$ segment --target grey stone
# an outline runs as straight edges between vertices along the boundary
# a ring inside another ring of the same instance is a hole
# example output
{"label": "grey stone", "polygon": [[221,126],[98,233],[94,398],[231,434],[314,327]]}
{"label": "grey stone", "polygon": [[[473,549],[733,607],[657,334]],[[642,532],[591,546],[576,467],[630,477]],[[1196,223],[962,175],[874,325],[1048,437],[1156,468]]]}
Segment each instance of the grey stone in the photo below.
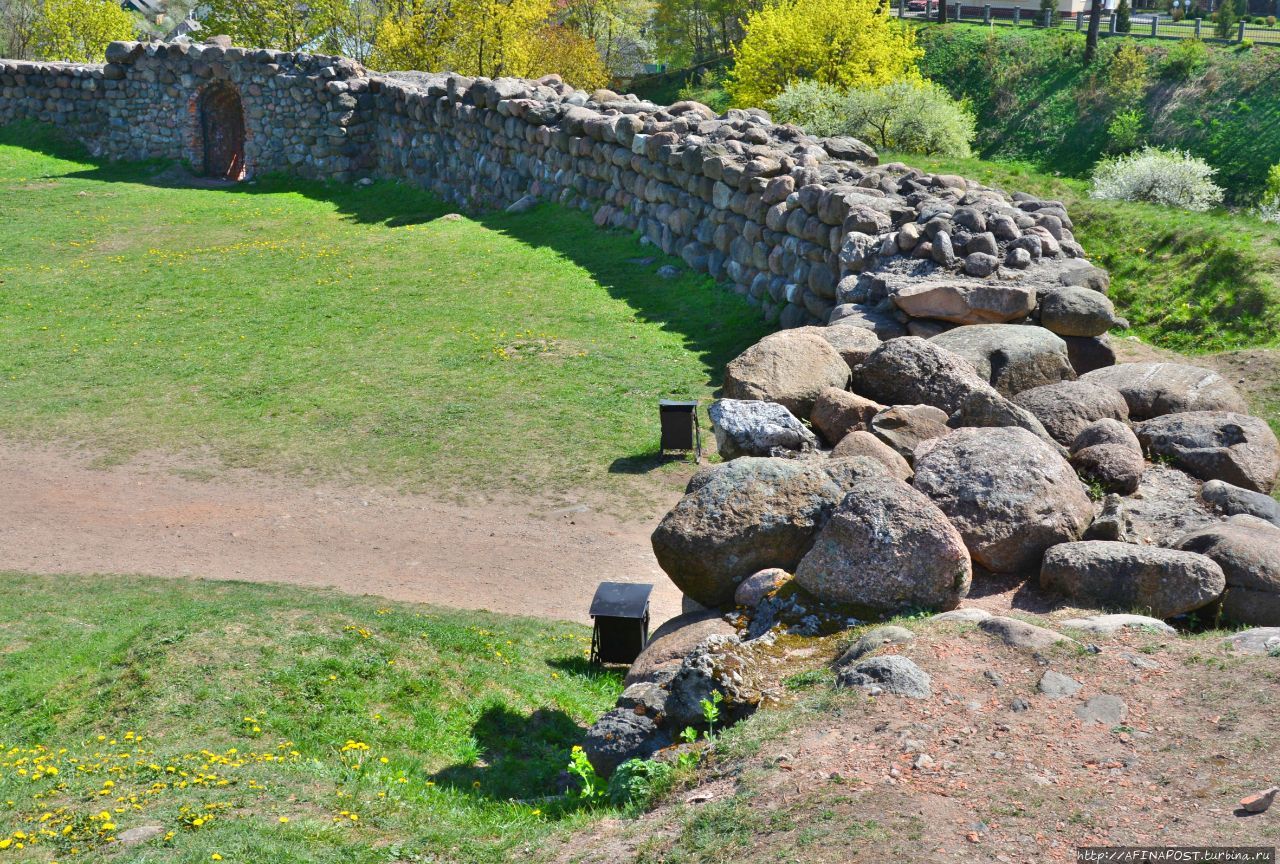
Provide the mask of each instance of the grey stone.
{"label": "grey stone", "polygon": [[1208,557],[1187,552],[1108,541],[1085,541],[1056,545],[1046,552],[1040,575],[1040,587],[1086,603],[1124,609],[1138,608],[1147,610],[1154,618],[1168,618],[1201,608],[1215,601],[1227,585],[1222,568]]}
{"label": "grey stone", "polygon": [[1146,466],[1139,440],[1130,428],[1117,420],[1103,419],[1094,422],[1081,431],[1072,444],[1071,463],[1081,477],[1099,483],[1105,490],[1127,494],[1137,492]]}
{"label": "grey stone", "polygon": [[1081,380],[1109,387],[1120,392],[1127,402],[1131,419],[1143,420],[1167,414],[1191,411],[1216,411],[1247,412],[1247,405],[1237,390],[1214,371],[1194,366],[1170,363],[1125,363],[1095,370],[1081,376]]}
{"label": "grey stone", "polygon": [[1040,693],[1051,699],[1059,699],[1072,696],[1082,688],[1081,684],[1068,676],[1053,670],[1047,670],[1039,680],[1037,688]]}
{"label": "grey stone", "polygon": [[533,209],[539,203],[537,197],[533,195],[525,195],[507,207],[506,212],[510,214],[519,214],[527,212]]}
{"label": "grey stone", "polygon": [[130,846],[143,843],[165,833],[165,827],[161,825],[149,824],[127,829],[116,835],[116,839],[122,846]]}
{"label": "grey stone", "polygon": [[1026,650],[1040,651],[1061,643],[1074,643],[1071,639],[1054,631],[1011,618],[999,616],[992,616],[977,621],[980,630],[998,639],[1010,647]]}
{"label": "grey stone", "polygon": [[895,655],[867,658],[839,671],[836,680],[836,687],[846,687],[877,688],[884,692],[909,698],[926,699],[931,697],[930,676],[909,659]]}
{"label": "grey stone", "polygon": [[812,328],[812,332],[824,339],[836,349],[851,369],[859,364],[880,345],[880,339],[873,330],[858,326],[849,319],[845,318],[833,325]]}
{"label": "grey stone", "polygon": [[753,574],[745,579],[735,590],[734,601],[735,606],[753,608],[770,595],[791,581],[793,576],[786,571],[779,568],[767,568]]}
{"label": "grey stone", "polygon": [[727,461],[743,456],[765,456],[780,455],[780,451],[806,452],[818,448],[817,438],[785,407],[777,403],[747,400],[722,399],[713,403],[708,410],[713,426],[719,454]]}
{"label": "grey stone", "polygon": [[1221,480],[1210,480],[1204,484],[1200,492],[1202,500],[1216,511],[1226,516],[1249,515],[1268,521],[1280,528],[1280,502],[1268,495],[1238,487]]}
{"label": "grey stone", "polygon": [[970,362],[934,343],[914,337],[905,337],[886,341],[853,371],[851,387],[854,391],[884,404],[893,405],[921,404],[934,406],[949,414],[959,410],[967,396],[976,390],[990,389],[990,385],[980,376]]}
{"label": "grey stone", "polygon": [[951,430],[948,426],[948,416],[941,410],[928,405],[898,405],[876,413],[871,420],[871,433],[909,462],[913,461],[915,451],[921,442],[948,434]]}
{"label": "grey stone", "polygon": [[960,608],[931,616],[928,620],[932,622],[945,623],[949,622],[974,623],[993,617],[989,612],[980,608]]}
{"label": "grey stone", "polygon": [[1143,471],[1137,492],[1124,496],[1109,494],[1099,503],[1094,521],[1086,533],[1086,540],[1110,540],[1147,545],[1171,546],[1183,535],[1193,530],[1219,521],[1204,505],[1199,496],[1200,483],[1180,470],[1154,464]]}
{"label": "grey stone", "polygon": [[1075,714],[1086,724],[1094,723],[1111,727],[1119,725],[1126,719],[1128,710],[1126,704],[1120,697],[1108,694],[1103,694],[1091,698],[1085,703],[1075,708]]}
{"label": "grey stone", "polygon": [[889,475],[910,482],[913,473],[910,465],[902,455],[870,432],[855,430],[843,437],[831,452],[832,458],[840,458],[863,457],[873,459],[884,465]]}
{"label": "grey stone", "polygon": [[1280,626],[1280,529],[1268,522],[1246,515],[1232,516],[1226,523],[1204,527],[1179,539],[1175,545],[1178,549],[1207,556],[1217,563],[1225,573],[1226,591],[1222,605],[1222,614],[1230,620],[1245,624],[1265,626]]}
{"label": "grey stone", "polygon": [[1222,480],[1251,491],[1269,493],[1273,489],[1280,470],[1280,443],[1266,421],[1240,413],[1220,411],[1191,411],[1164,415],[1137,425],[1137,435],[1144,448],[1155,458],[1168,458],[1177,466],[1203,480]]}
{"label": "grey stone", "polygon": [[821,601],[848,605],[872,613],[893,613],[918,608],[953,609],[968,592],[972,567],[962,537],[933,503],[905,483],[891,477],[875,477],[855,483],[823,527],[795,571],[795,582]]}
{"label": "grey stone", "polygon": [[836,667],[846,666],[887,645],[902,645],[914,641],[915,635],[908,629],[892,625],[884,625],[872,628],[861,635],[836,661]]}
{"label": "grey stone", "polygon": [[829,317],[828,326],[836,325],[862,328],[871,331],[880,339],[885,340],[902,337],[908,335],[905,326],[893,316],[868,305],[853,303],[843,303],[834,307]]}
{"label": "grey stone", "polygon": [[1024,318],[1035,308],[1036,290],[1028,285],[965,277],[943,278],[937,276],[921,278],[901,287],[890,296],[895,305],[912,317],[929,318],[969,325],[1008,322]]}
{"label": "grey stone", "polygon": [[1128,407],[1122,395],[1112,388],[1084,381],[1063,381],[1021,390],[1011,398],[1015,403],[1031,411],[1054,439],[1069,448],[1083,429],[1098,420],[1111,419],[1123,422],[1128,420]]}
{"label": "grey stone", "polygon": [[956,328],[931,339],[932,343],[969,361],[980,375],[995,387],[1002,395],[1009,397],[1032,388],[1071,380],[1076,377],[1068,356],[1065,341],[1042,327],[1005,324],[988,324]]}
{"label": "grey stone", "polygon": [[712,636],[730,636],[736,633],[735,628],[723,619],[717,610],[704,610],[685,614],[669,620],[654,631],[644,649],[630,667],[624,681],[627,686],[640,682],[661,683],[667,681],[674,675],[683,659],[688,654],[700,643]]}
{"label": "grey stone", "polygon": [[619,697],[615,707],[640,712],[660,721],[666,712],[666,703],[668,696],[668,691],[661,686],[651,682],[638,682],[627,687]]}
{"label": "grey stone", "polygon": [[1064,455],[1066,451],[1048,432],[1040,422],[1031,412],[993,391],[975,391],[966,398],[961,408],[949,417],[948,424],[952,427],[1016,427],[1031,432],[1052,448]]}
{"label": "grey stone", "polygon": [[1151,630],[1166,635],[1176,635],[1177,631],[1160,619],[1142,615],[1126,614],[1097,614],[1081,618],[1076,618],[1059,621],[1058,625],[1101,635],[1112,635],[1122,630],[1130,628]]}
{"label": "grey stone", "polygon": [[1040,296],[1040,320],[1043,327],[1063,336],[1090,337],[1098,336],[1115,327],[1125,328],[1129,323],[1117,316],[1112,302],[1103,294],[1085,287],[1066,286],[1044,293]]}
{"label": "grey stone", "polygon": [[588,731],[582,745],[588,759],[601,777],[610,777],[620,764],[634,758],[644,759],[671,743],[670,737],[660,730],[652,718],[629,709],[615,708],[601,716]]}
{"label": "grey stone", "polygon": [[825,440],[834,444],[839,442],[851,432],[857,430],[866,430],[871,420],[884,406],[853,393],[835,388],[825,388],[818,396],[810,418],[811,422]]}
{"label": "grey stone", "polygon": [[913,485],[931,498],[959,530],[976,564],[998,573],[1023,573],[1038,568],[1046,548],[1079,539],[1093,517],[1093,505],[1067,461],[1043,441],[1024,429],[1004,427],[985,429],[961,428],[917,453]]}
{"label": "grey stone", "polygon": [[1223,641],[1232,650],[1239,653],[1258,655],[1271,655],[1280,650],[1280,626],[1254,628],[1236,633]]}

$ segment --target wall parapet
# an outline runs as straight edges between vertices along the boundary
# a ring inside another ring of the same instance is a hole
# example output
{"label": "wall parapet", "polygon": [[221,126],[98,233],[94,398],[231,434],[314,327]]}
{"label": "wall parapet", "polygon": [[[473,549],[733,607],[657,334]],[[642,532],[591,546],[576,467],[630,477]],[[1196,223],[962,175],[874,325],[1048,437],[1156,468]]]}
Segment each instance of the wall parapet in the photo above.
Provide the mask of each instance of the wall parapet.
{"label": "wall parapet", "polygon": [[960,177],[923,172],[900,163],[879,164],[874,150],[851,138],[817,138],[754,109],[718,113],[691,100],[665,107],[608,91],[580,92],[553,76],[537,80],[472,78],[447,73],[371,73],[349,58],[185,43],[112,43],[102,66],[0,61],[0,124],[28,118],[62,127],[100,156],[112,159],[178,158],[201,169],[200,94],[213,83],[235,88],[243,106],[245,176],[273,172],[344,182],[367,176],[409,181],[467,209],[506,207],[527,195],[591,212],[597,225],[634,231],[690,267],[729,282],[784,326],[852,319],[886,336],[910,332],[929,335],[959,324],[1019,322],[1034,314],[1037,295],[1066,286],[1105,288],[1106,274],[1086,262],[1062,203],[1004,193]]}

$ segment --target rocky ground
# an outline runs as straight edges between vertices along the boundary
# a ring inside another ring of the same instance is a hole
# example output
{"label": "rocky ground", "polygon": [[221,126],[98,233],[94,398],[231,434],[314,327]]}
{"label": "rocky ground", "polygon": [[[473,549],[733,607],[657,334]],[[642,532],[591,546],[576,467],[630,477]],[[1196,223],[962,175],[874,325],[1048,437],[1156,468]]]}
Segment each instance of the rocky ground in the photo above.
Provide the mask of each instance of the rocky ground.
{"label": "rocky ground", "polygon": [[1011,646],[971,621],[904,621],[914,639],[877,648],[873,656],[907,657],[930,677],[926,699],[832,688],[832,661],[853,636],[797,642],[781,652],[771,674],[782,704],[741,723],[712,745],[696,780],[670,794],[659,807],[638,819],[606,822],[564,844],[558,862],[865,861],[1071,861],[1081,845],[1276,845],[1280,838],[1280,808],[1254,815],[1239,809],[1239,799],[1280,782],[1280,765],[1274,758],[1274,719],[1280,696],[1280,657],[1239,651],[1217,634],[1172,635],[1149,628],[1126,628],[1108,636],[1062,625],[1077,609],[1033,619],[1075,639],[1039,649]]}

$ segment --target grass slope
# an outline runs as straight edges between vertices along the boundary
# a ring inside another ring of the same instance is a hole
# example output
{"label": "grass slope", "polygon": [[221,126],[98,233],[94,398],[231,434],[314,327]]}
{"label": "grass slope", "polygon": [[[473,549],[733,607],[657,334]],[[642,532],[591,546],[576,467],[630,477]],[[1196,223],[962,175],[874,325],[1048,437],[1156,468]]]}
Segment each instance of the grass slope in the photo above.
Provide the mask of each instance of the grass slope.
{"label": "grass slope", "polygon": [[389,481],[415,490],[545,492],[585,487],[634,491],[625,474],[654,468],[657,447],[656,398],[707,396],[726,362],[766,331],[757,310],[698,273],[664,281],[655,272],[665,261],[627,235],[599,231],[587,215],[547,205],[526,214],[443,219],[451,209],[421,191],[389,182],[363,188],[271,179],[227,188],[194,188],[170,165],[98,165],[61,149],[40,129],[24,125],[0,131],[0,279],[0,433],[17,438],[75,440],[125,456],[150,448],[209,451],[228,464]]}
{"label": "grass slope", "polygon": [[[594,672],[585,662],[589,633],[578,626],[267,586],[118,577],[46,577],[2,573],[0,584],[0,861],[208,862],[216,854],[225,862],[524,861],[548,836],[580,826],[592,817],[553,795],[557,777],[584,725],[613,704],[621,685],[618,674]],[[109,838],[142,824],[162,826],[160,837],[125,851]]]}

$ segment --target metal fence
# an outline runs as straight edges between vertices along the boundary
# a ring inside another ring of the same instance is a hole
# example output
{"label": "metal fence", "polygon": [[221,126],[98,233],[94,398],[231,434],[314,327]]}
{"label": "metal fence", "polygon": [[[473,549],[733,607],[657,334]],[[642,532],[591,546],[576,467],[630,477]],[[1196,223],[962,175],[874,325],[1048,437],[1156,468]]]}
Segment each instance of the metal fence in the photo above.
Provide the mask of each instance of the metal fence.
{"label": "metal fence", "polygon": [[[1141,38],[1177,39],[1196,38],[1206,41],[1238,44],[1247,39],[1259,44],[1280,44],[1280,27],[1262,26],[1240,22],[1234,26],[1232,36],[1223,40],[1217,35],[1215,22],[1203,19],[1175,21],[1171,17],[1158,15],[1131,15],[1127,32],[1118,31],[1117,15],[1109,13],[1103,19],[1100,33],[1104,35],[1120,35]],[[1088,14],[1056,15],[1051,11],[1026,10],[1016,7],[972,6],[957,2],[948,4],[948,21],[978,23],[993,27],[1000,26],[1070,29],[1082,32],[1088,28]],[[937,0],[897,0],[897,15],[903,19],[933,20],[937,14]]]}

